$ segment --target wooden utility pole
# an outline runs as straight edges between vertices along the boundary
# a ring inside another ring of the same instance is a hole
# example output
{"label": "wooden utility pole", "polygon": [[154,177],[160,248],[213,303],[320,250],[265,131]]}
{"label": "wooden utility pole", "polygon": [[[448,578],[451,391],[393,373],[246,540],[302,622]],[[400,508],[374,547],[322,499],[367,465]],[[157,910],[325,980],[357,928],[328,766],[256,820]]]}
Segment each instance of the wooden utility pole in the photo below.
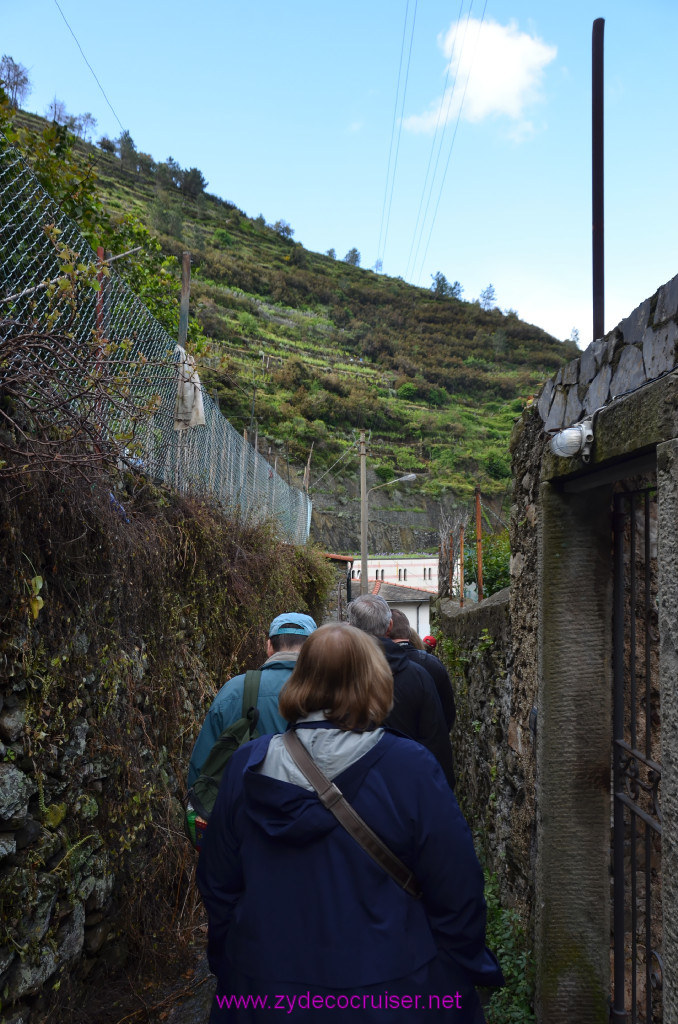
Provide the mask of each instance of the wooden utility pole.
{"label": "wooden utility pole", "polygon": [[361,510],[361,566],[360,595],[367,594],[368,588],[367,549],[368,525],[368,519],[366,465],[366,454],[365,431],[361,429],[360,436],[360,488]]}
{"label": "wooden utility pole", "polygon": [[178,344],[185,348],[187,343],[190,290],[191,266],[191,254],[184,251],[182,259],[182,274],[179,329],[178,336]]}
{"label": "wooden utility pole", "polygon": [[476,530],[477,558],[477,575],[478,597],[480,603],[483,599],[483,577],[482,554],[482,531],[481,508],[480,496],[481,497],[480,487],[476,486],[475,492]]}

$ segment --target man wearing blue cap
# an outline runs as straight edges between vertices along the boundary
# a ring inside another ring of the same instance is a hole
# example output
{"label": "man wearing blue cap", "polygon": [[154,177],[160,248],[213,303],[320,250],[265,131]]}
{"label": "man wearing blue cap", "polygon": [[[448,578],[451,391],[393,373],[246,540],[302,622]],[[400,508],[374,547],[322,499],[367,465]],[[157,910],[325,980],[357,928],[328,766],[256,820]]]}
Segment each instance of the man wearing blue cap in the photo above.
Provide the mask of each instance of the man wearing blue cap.
{"label": "man wearing blue cap", "polygon": [[[294,669],[299,652],[305,640],[317,627],[312,617],[302,613],[282,613],[271,622],[267,644],[267,660],[262,667],[257,704],[259,715],[257,726],[258,735],[272,734],[285,732],[287,724],[278,711],[278,698],[280,690]],[[191,787],[200,774],[203,765],[214,745],[224,730],[242,717],[243,692],[245,675],[241,674],[227,681],[221,688],[212,704],[196,741],[190,760],[187,783]]]}

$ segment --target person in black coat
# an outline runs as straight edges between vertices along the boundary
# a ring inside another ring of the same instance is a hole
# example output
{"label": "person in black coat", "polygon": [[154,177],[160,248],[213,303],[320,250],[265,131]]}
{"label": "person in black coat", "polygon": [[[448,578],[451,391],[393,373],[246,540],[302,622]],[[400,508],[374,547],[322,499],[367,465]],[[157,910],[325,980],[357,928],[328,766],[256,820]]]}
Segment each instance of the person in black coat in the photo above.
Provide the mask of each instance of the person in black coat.
{"label": "person in black coat", "polygon": [[378,595],[361,595],[348,605],[348,620],[350,624],[377,638],[392,672],[394,683],[394,707],[385,720],[385,725],[422,744],[434,754],[441,766],[450,787],[454,790],[455,778],[452,751],[442,706],[432,677],[422,666],[410,660],[405,652],[387,636],[392,622],[391,611],[386,601]]}
{"label": "person in black coat", "polygon": [[456,710],[452,685],[447,671],[441,661],[434,655],[423,649],[419,649],[411,642],[409,622],[406,615],[398,609],[391,608],[392,621],[389,636],[405,653],[409,659],[422,665],[433,679],[440,699],[448,731],[452,729],[456,715]]}

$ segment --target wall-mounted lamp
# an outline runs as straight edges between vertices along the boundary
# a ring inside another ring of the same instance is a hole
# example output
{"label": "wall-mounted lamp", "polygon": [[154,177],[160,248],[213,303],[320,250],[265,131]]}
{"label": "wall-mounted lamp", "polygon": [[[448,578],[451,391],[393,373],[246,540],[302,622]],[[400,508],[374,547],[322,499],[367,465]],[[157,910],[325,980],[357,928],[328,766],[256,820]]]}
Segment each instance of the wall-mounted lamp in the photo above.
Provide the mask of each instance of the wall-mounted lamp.
{"label": "wall-mounted lamp", "polygon": [[559,431],[550,439],[550,450],[559,457],[570,457],[581,454],[582,461],[588,462],[590,458],[590,450],[594,439],[593,426],[593,420],[589,418],[571,427]]}

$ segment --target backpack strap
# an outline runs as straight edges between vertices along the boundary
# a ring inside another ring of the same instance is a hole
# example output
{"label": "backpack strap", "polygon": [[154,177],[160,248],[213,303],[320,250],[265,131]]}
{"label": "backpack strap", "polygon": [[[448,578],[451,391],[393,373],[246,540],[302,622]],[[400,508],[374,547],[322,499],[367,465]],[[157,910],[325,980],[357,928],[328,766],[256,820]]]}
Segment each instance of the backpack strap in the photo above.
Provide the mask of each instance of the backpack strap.
{"label": "backpack strap", "polygon": [[250,719],[250,735],[253,736],[259,717],[259,712],[257,706],[261,676],[261,670],[248,670],[245,675],[243,686],[242,717]]}

